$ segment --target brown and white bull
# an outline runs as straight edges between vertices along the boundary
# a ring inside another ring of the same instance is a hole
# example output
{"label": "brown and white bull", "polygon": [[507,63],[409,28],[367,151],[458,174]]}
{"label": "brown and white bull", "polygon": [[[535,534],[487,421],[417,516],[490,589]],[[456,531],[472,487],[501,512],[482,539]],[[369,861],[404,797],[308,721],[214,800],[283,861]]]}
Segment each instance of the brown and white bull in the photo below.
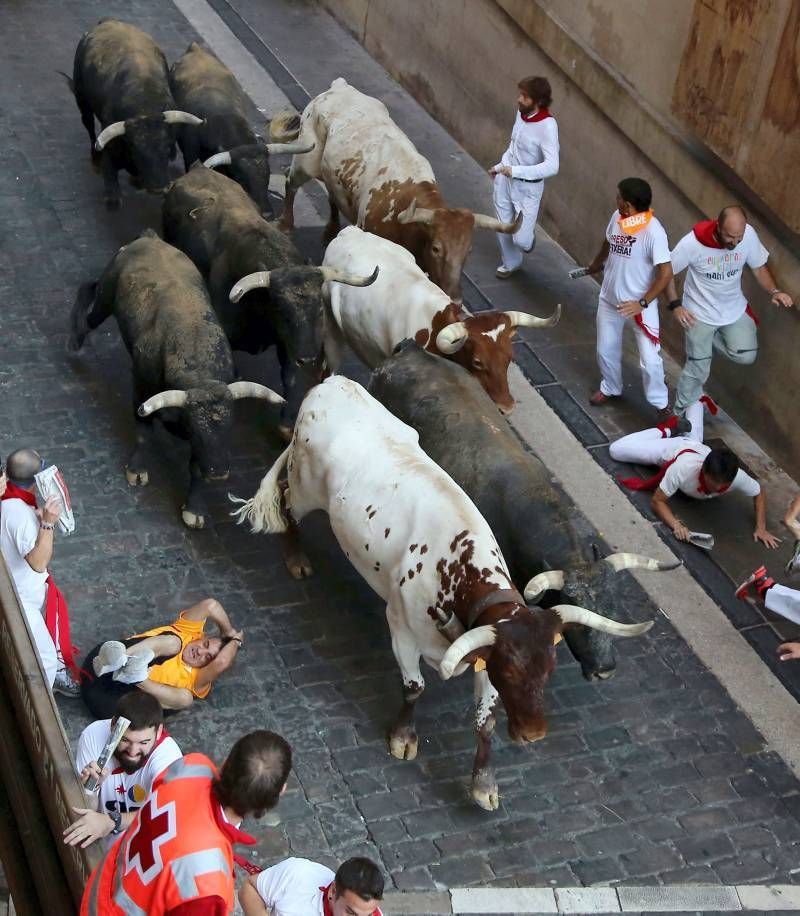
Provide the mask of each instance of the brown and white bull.
{"label": "brown and white bull", "polygon": [[[256,531],[285,532],[316,508],[327,511],[334,534],[346,556],[377,594],[385,600],[393,650],[402,674],[404,705],[390,736],[390,752],[398,758],[414,759],[419,745],[413,722],[414,705],[425,687],[419,661],[422,657],[446,679],[475,667],[476,724],[478,741],[472,780],[472,798],[488,811],[498,806],[498,790],[489,759],[495,707],[499,698],[507,712],[510,739],[520,743],[536,741],[546,734],[544,686],[555,665],[555,644],[566,626],[581,624],[624,637],[647,632],[652,622],[624,625],[577,606],[529,607],[509,579],[505,561],[489,526],[464,491],[418,447],[418,434],[391,414],[356,382],[334,375],[308,393],[298,416],[292,442],[265,476],[255,496],[244,503],[236,514]],[[283,468],[288,468],[288,490],[281,487]]]}
{"label": "brown and white bull", "polygon": [[486,312],[472,316],[463,316],[460,306],[426,277],[407,250],[388,240],[349,225],[326,248],[323,266],[341,272],[358,273],[370,265],[379,267],[379,276],[371,286],[357,289],[332,281],[326,294],[325,351],[328,368],[336,372],[342,363],[342,343],[346,341],[363,362],[373,369],[390,356],[400,342],[409,337],[432,353],[452,359],[477,378],[487,393],[505,414],[513,410],[514,402],[508,386],[507,371],[512,358],[512,342],[517,327],[553,327],[560,318],[560,305],[550,318],[544,319],[520,311]]}
{"label": "brown and white bull", "polygon": [[300,143],[315,144],[313,151],[293,157],[287,180],[282,226],[288,230],[294,227],[293,204],[297,189],[312,178],[323,181],[329,194],[330,215],[325,238],[332,239],[339,230],[339,212],[356,225],[408,248],[421,268],[456,302],[462,301],[460,274],[472,243],[472,232],[475,227],[510,233],[519,228],[521,213],[515,223],[504,223],[493,217],[474,213],[469,209],[447,207],[430,165],[391,118],[385,105],[350,86],[342,77],[332,82],[331,88],[311,100],[300,118],[284,113],[274,118],[271,127],[273,141],[286,142],[299,138]]}

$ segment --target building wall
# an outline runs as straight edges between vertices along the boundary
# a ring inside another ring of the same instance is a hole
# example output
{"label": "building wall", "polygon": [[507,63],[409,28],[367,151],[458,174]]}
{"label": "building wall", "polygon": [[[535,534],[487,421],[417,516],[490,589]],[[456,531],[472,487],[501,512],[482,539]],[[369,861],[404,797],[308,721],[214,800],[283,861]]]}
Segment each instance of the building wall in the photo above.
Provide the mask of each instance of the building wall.
{"label": "building wall", "polygon": [[[800,161],[800,0],[646,0],[636,5],[613,5],[601,0],[320,0],[472,155],[487,166],[497,161],[507,142],[518,78],[523,75],[546,74],[551,80],[562,142],[560,174],[549,181],[540,221],[579,263],[594,256],[613,205],[615,184],[626,175],[644,176],[654,188],[654,207],[674,243],[699,219],[715,215],[724,204],[743,203],[771,254],[770,263],[782,287],[800,298],[800,181],[794,180]],[[800,475],[800,438],[793,429],[800,376],[798,312],[777,312],[753,283],[751,290],[762,317],[760,360],[746,371],[719,358],[714,365],[714,391],[733,415],[789,470]],[[673,322],[666,321],[664,331],[666,349],[682,359],[682,339]]]}

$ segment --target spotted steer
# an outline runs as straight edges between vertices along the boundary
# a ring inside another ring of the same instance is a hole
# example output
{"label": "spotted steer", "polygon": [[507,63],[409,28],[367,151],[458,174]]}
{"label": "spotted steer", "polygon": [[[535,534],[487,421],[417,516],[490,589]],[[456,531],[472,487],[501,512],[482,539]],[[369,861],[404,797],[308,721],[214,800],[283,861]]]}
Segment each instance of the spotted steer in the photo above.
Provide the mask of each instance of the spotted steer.
{"label": "spotted steer", "polygon": [[300,117],[293,113],[280,113],[270,125],[273,140],[284,143],[295,139],[314,148],[311,152],[294,156],[288,175],[282,225],[287,231],[294,227],[293,206],[296,190],[312,178],[323,181],[329,194],[330,216],[325,238],[332,239],[339,230],[339,211],[352,223],[408,248],[421,268],[457,303],[462,299],[460,275],[472,243],[472,230],[477,227],[511,234],[520,227],[522,213],[514,223],[504,223],[493,217],[474,213],[468,209],[447,207],[430,165],[390,117],[385,104],[354,89],[343,78],[337,78],[329,89],[311,100]]}
{"label": "spotted steer", "polygon": [[[413,722],[414,706],[424,688],[420,657],[447,679],[475,666],[477,748],[472,777],[472,799],[489,811],[498,806],[498,789],[490,763],[490,744],[498,695],[506,711],[510,738],[519,743],[536,741],[546,734],[543,688],[556,663],[554,646],[566,625],[582,624],[622,636],[637,636],[650,628],[652,622],[624,625],[575,606],[559,605],[549,609],[528,606],[510,581],[503,556],[489,526],[464,491],[419,448],[417,433],[392,415],[356,382],[334,375],[308,393],[298,416],[292,442],[265,476],[257,492],[235,514],[251,523],[253,531],[285,532],[316,508],[325,510],[342,550],[371,587],[385,600],[393,650],[402,674],[404,704],[390,735],[390,752],[398,758],[414,759],[419,745]],[[283,491],[279,481],[285,466],[288,470],[288,489]]]}
{"label": "spotted steer", "polygon": [[452,359],[477,378],[487,393],[505,414],[513,410],[514,402],[508,386],[507,372],[512,356],[512,340],[518,326],[551,327],[559,321],[560,305],[550,318],[544,319],[519,311],[486,312],[473,316],[462,316],[460,307],[445,293],[427,278],[407,250],[392,242],[349,225],[326,248],[323,266],[339,271],[359,272],[365,265],[379,266],[379,278],[369,287],[356,289],[331,281],[326,297],[325,351],[327,366],[335,372],[342,363],[342,344],[345,340],[367,365],[374,368],[391,355],[397,344],[409,337],[432,353]]}

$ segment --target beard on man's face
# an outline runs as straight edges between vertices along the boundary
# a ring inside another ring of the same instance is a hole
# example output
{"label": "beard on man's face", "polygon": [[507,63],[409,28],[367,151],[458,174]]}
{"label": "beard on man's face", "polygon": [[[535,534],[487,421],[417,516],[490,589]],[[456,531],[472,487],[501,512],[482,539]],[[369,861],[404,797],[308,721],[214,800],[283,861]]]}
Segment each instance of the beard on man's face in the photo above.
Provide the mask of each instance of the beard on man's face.
{"label": "beard on man's face", "polygon": [[120,766],[126,774],[130,775],[143,767],[149,755],[145,752],[132,757],[122,751],[115,755]]}

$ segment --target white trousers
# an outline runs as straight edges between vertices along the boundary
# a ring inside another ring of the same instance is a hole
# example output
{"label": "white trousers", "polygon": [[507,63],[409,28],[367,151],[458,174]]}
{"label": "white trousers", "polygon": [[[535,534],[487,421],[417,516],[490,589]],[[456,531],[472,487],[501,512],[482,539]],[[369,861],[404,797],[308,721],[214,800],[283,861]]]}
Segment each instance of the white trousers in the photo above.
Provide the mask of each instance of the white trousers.
{"label": "white trousers", "polygon": [[51,689],[57,672],[60,668],[64,667],[63,662],[59,660],[57,648],[44,622],[44,606],[38,610],[25,607],[24,611],[48,685]]}
{"label": "white trousers", "polygon": [[[622,348],[624,328],[628,324],[634,331],[639,353],[639,361],[646,398],[651,405],[659,409],[668,405],[668,391],[665,381],[663,361],[660,355],[660,346],[653,343],[633,320],[622,317],[616,309],[616,305],[600,297],[597,315],[597,360],[601,375],[600,391],[607,396],[621,395],[623,389],[622,370]],[[657,302],[653,302],[643,311],[642,318],[647,328],[658,338],[660,329]]]}
{"label": "white trousers", "polygon": [[523,214],[522,224],[515,234],[496,233],[501,253],[502,265],[509,270],[516,269],[521,265],[524,253],[529,252],[535,245],[535,232],[544,186],[544,181],[536,183],[525,182],[497,174],[494,179],[494,205],[498,219],[504,222],[513,222],[519,212]]}
{"label": "white trousers", "polygon": [[778,614],[795,623],[800,624],[800,592],[782,585],[777,584],[767,589],[765,597],[765,604],[766,608]]}
{"label": "white trousers", "polygon": [[704,405],[696,401],[687,409],[686,417],[692,425],[691,431],[687,435],[673,438],[663,435],[661,429],[654,427],[624,436],[610,445],[609,454],[613,460],[631,464],[660,465],[671,458],[680,448],[689,448],[703,440],[704,420]]}

